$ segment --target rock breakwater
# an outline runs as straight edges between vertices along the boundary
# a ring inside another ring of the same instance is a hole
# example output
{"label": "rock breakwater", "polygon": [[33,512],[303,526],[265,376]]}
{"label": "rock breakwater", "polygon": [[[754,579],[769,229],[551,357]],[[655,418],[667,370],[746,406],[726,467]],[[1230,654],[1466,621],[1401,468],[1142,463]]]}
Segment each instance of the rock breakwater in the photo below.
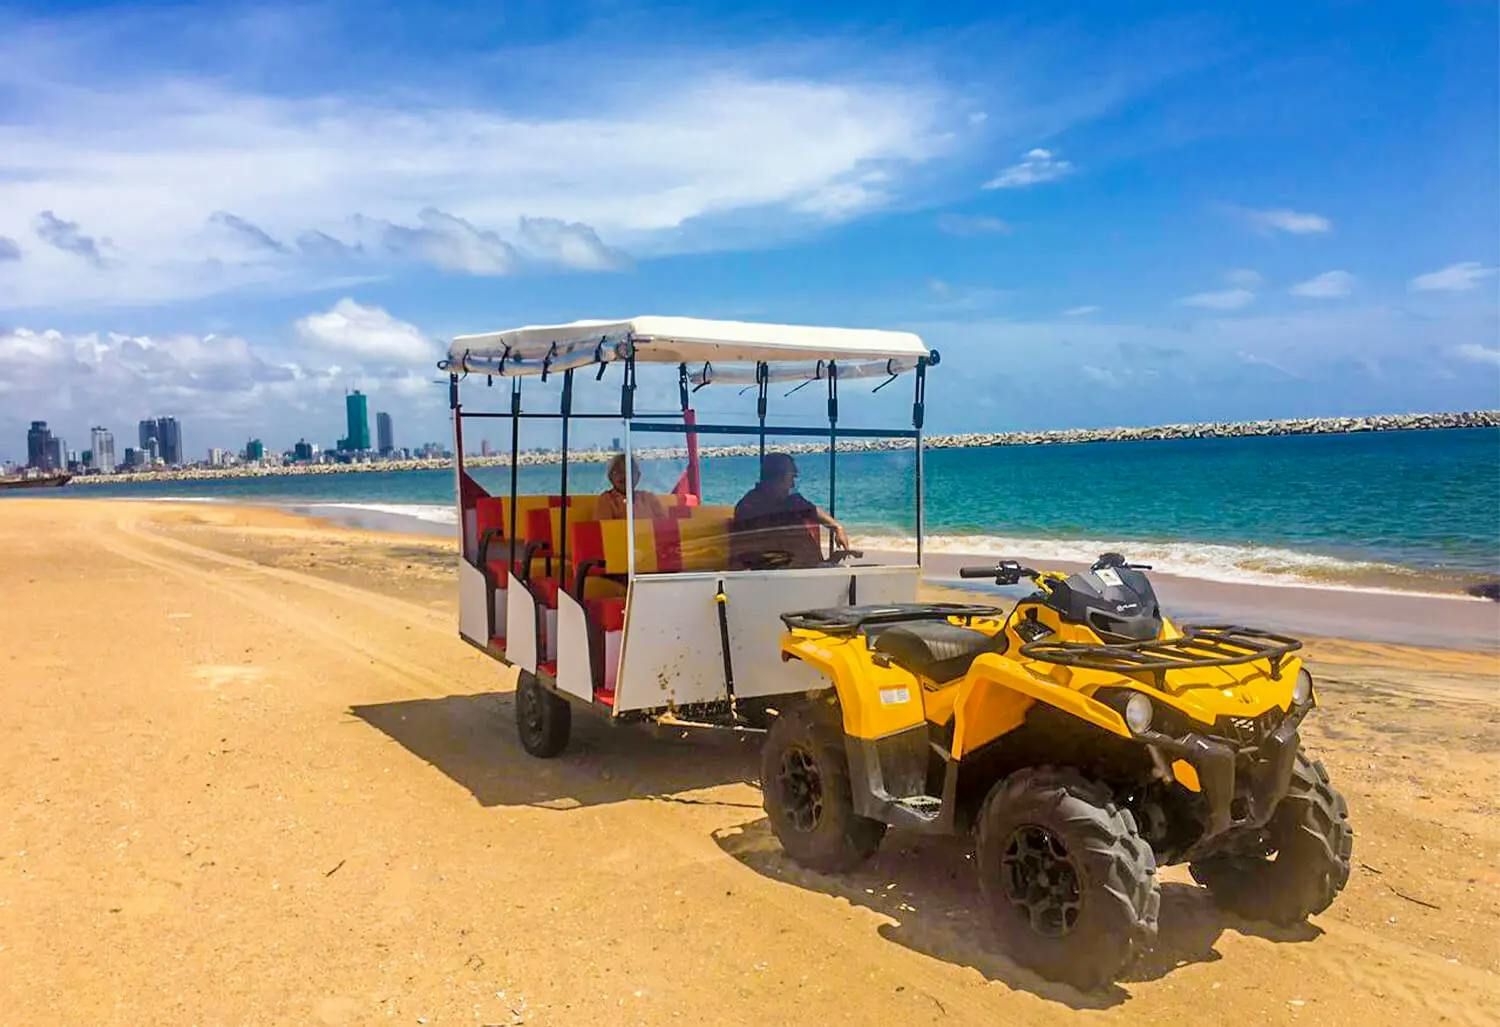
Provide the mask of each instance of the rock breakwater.
{"label": "rock breakwater", "polygon": [[[1500,427],[1500,410],[1177,424],[1155,426],[931,435],[924,438],[925,448],[934,449],[1271,436]],[[156,481],[179,481],[296,475],[451,469],[452,460],[438,458],[349,463],[198,468],[75,477],[74,485]],[[913,448],[911,439],[840,439],[839,452],[886,451]],[[759,451],[756,445],[699,446],[704,456],[749,456]],[[608,450],[570,450],[569,462],[586,463],[606,462],[614,453]],[[636,449],[640,459],[679,459],[686,455],[683,447]],[[557,463],[561,455],[554,451],[521,453],[517,463],[523,466]],[[801,454],[826,451],[826,442],[777,443],[776,450]],[[465,456],[466,467],[509,466],[509,455]]]}

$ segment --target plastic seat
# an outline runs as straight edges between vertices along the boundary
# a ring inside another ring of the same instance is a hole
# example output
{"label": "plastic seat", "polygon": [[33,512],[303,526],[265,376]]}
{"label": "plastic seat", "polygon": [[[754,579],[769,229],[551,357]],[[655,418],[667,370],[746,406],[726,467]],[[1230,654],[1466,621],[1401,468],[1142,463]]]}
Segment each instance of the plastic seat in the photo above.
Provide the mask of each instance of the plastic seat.
{"label": "plastic seat", "polygon": [[894,663],[918,675],[939,683],[948,682],[966,673],[975,658],[983,653],[1003,653],[1007,645],[1003,632],[992,636],[977,630],[953,624],[945,620],[921,620],[889,624],[869,633],[870,645],[874,650],[887,656]]}

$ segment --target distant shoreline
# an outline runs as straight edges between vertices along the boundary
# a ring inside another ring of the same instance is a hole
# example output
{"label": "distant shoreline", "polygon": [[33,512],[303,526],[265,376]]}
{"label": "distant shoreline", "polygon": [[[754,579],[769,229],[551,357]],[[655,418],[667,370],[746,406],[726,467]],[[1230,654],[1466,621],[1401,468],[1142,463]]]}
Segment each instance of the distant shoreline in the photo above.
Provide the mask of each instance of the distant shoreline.
{"label": "distant shoreline", "polygon": [[[975,448],[1113,442],[1361,433],[1374,432],[1487,428],[1500,427],[1500,410],[1177,424],[1156,426],[934,435],[924,437],[925,449]],[[183,469],[74,477],[74,486],[166,481],[182,481],[348,473],[450,469],[454,464],[451,457],[372,462]],[[840,452],[888,451],[912,448],[912,441],[903,439],[841,439]],[[755,455],[757,446],[700,446],[701,454],[710,457]],[[517,462],[521,467],[561,462],[558,451],[522,452]],[[613,450],[580,449],[569,452],[570,462],[599,463],[612,458]],[[492,454],[488,456],[465,455],[465,465],[477,467],[510,466],[509,454]],[[682,458],[684,447],[637,449],[635,454],[644,459]],[[777,449],[794,453],[824,451],[826,442],[777,444]]]}

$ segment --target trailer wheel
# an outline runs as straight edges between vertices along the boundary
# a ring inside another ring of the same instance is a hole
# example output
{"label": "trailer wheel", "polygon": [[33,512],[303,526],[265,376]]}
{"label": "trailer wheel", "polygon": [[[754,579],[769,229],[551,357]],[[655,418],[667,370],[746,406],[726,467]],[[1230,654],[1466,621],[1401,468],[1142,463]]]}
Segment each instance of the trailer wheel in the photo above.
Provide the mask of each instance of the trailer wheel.
{"label": "trailer wheel", "polygon": [[858,815],[854,809],[848,764],[841,725],[824,711],[805,706],[785,710],[772,724],[762,751],[762,786],[764,807],[780,844],[791,858],[812,869],[827,872],[849,871],[870,857],[878,847],[887,829],[885,823]]}
{"label": "trailer wheel", "polygon": [[564,750],[569,740],[571,724],[571,708],[567,702],[542,686],[532,673],[521,671],[515,693],[515,708],[519,739],[526,752],[537,758],[553,758]]}
{"label": "trailer wheel", "polygon": [[1140,835],[1131,811],[1117,805],[1106,787],[1066,768],[1042,767],[1018,771],[993,786],[980,815],[977,857],[980,884],[995,928],[1010,957],[1046,977],[1089,989],[1112,982],[1138,953],[1148,950],[1155,940],[1160,897],[1153,851]]}
{"label": "trailer wheel", "polygon": [[1208,888],[1218,904],[1248,919],[1292,926],[1327,908],[1349,880],[1353,839],[1345,798],[1332,786],[1324,765],[1298,751],[1289,790],[1276,809],[1268,826],[1268,848],[1274,847],[1274,857],[1251,854],[1222,855],[1192,862],[1189,868],[1194,880]]}

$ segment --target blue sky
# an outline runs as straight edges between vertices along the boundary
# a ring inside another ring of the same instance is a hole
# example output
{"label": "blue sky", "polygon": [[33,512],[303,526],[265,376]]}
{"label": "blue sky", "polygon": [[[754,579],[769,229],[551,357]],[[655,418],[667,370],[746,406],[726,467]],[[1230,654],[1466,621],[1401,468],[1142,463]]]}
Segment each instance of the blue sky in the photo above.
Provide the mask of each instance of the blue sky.
{"label": "blue sky", "polygon": [[193,452],[259,435],[274,447],[340,436],[343,388],[358,385],[395,416],[402,444],[446,436],[446,410],[430,369],[447,335],[524,323],[657,313],[916,329],[944,353],[931,424],[938,432],[1500,406],[1500,84],[1493,3],[1347,4],[1171,5],[911,5],[518,4],[225,6],[23,4],[0,10],[0,457],[20,454],[26,421],[43,417],[72,442],[101,422],[128,439],[138,417],[175,412]]}

